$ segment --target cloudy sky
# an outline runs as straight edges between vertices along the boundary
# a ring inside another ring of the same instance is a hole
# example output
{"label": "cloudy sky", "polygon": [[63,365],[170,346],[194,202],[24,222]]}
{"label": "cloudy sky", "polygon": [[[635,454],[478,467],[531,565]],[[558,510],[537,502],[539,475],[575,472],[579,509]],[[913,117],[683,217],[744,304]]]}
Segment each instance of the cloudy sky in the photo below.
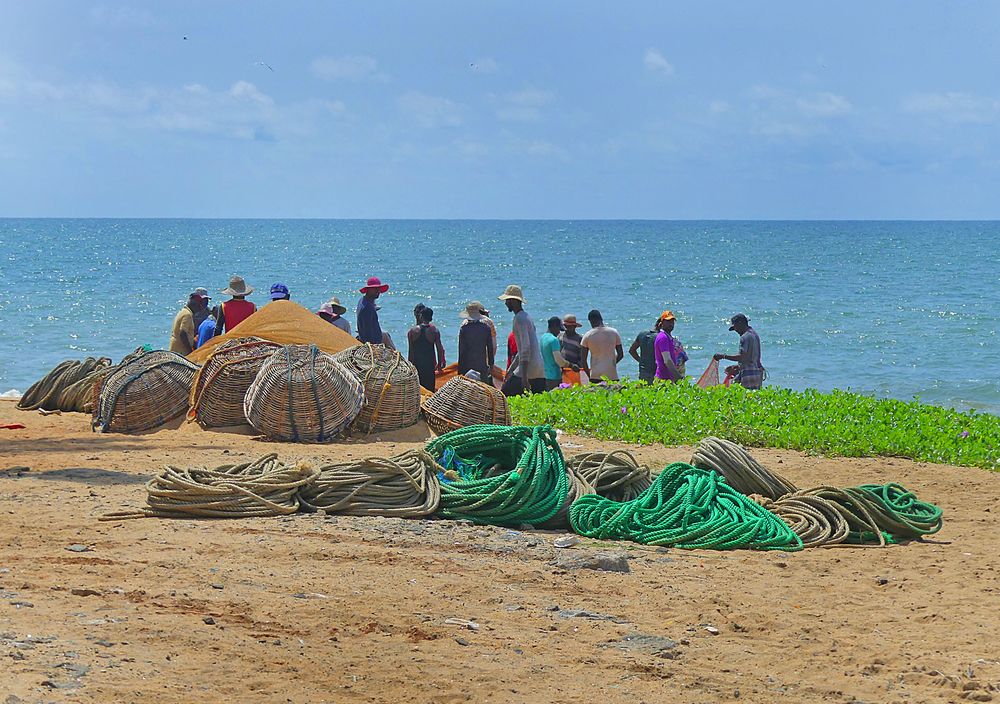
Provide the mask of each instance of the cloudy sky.
{"label": "cloudy sky", "polygon": [[391,2],[147,2],[89,4],[83,0],[15,2],[0,3],[0,216],[516,218],[970,218],[1000,218],[1000,4],[989,2],[747,2]]}

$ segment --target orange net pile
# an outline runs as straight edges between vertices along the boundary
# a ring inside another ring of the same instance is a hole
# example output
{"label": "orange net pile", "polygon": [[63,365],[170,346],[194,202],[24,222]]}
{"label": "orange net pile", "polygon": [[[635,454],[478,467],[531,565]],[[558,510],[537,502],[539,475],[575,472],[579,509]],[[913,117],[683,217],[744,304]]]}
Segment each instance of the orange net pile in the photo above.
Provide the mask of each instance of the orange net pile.
{"label": "orange net pile", "polygon": [[267,304],[227,333],[213,338],[187,356],[190,361],[200,364],[205,362],[220,344],[239,338],[256,337],[282,345],[299,345],[314,344],[324,353],[334,354],[359,344],[357,340],[312,312],[292,301],[279,300]]}

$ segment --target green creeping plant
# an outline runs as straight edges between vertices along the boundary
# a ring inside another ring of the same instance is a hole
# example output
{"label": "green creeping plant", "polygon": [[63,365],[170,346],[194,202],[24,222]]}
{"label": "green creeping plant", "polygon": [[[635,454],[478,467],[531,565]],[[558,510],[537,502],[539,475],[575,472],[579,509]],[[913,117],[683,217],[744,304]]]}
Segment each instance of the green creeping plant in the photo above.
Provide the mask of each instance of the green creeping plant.
{"label": "green creeping plant", "polygon": [[827,393],[770,388],[750,392],[740,387],[701,389],[688,383],[651,385],[624,381],[612,388],[576,387],[509,399],[514,423],[529,425],[550,424],[564,431],[605,439],[639,443],[692,444],[711,434],[750,446],[792,449],[816,454],[857,457],[896,456],[925,461],[1000,470],[1000,417],[974,411],[960,411],[909,401],[876,398],[839,390]]}

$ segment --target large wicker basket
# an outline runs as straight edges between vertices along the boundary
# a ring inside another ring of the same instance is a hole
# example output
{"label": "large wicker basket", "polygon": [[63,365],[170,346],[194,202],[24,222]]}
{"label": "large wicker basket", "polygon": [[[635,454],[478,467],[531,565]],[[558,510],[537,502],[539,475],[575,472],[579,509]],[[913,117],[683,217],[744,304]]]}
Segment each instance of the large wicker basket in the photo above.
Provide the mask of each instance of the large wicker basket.
{"label": "large wicker basket", "polygon": [[246,419],[258,430],[272,439],[300,442],[327,442],[333,439],[357,417],[365,401],[364,390],[358,378],[350,371],[313,345],[283,346],[264,362],[246,394],[244,408]]}
{"label": "large wicker basket", "polygon": [[196,420],[204,427],[221,427],[245,424],[244,402],[247,391],[263,364],[281,345],[258,338],[251,337],[231,340],[219,346],[194,377],[190,397],[189,420]]}
{"label": "large wicker basket", "polygon": [[188,398],[193,378],[199,367],[176,353],[165,351],[153,351],[138,356],[122,364],[104,378],[97,393],[92,426],[103,432],[133,433],[155,428],[183,415],[188,405]]}
{"label": "large wicker basket", "polygon": [[419,420],[421,394],[418,374],[416,368],[396,351],[383,346],[368,343],[350,348],[334,355],[334,359],[350,370],[361,380],[365,390],[366,402],[351,428],[362,433],[396,430],[414,425]]}
{"label": "large wicker basket", "polygon": [[457,376],[446,383],[422,404],[422,408],[429,427],[434,432],[439,435],[468,425],[481,424],[511,425],[511,418],[507,401],[503,394],[492,385],[476,381],[464,376]]}

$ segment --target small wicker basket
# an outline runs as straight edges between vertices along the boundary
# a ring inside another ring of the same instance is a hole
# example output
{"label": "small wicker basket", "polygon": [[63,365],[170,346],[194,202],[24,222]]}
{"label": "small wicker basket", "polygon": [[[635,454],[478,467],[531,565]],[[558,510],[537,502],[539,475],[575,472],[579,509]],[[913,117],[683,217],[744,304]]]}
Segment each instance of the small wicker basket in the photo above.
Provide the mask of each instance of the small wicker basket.
{"label": "small wicker basket", "polygon": [[327,442],[332,440],[356,418],[364,404],[365,396],[361,383],[353,373],[313,345],[283,346],[264,362],[246,394],[244,408],[246,419],[260,432],[273,439],[297,442]]}
{"label": "small wicker basket", "polygon": [[492,385],[476,381],[464,376],[457,376],[446,383],[422,404],[422,408],[429,427],[435,433],[439,435],[469,425],[482,424],[511,425],[511,417],[506,397]]}
{"label": "small wicker basket", "polygon": [[365,391],[366,403],[352,425],[352,429],[362,433],[396,430],[414,425],[419,420],[421,395],[417,369],[397,351],[369,343],[350,348],[334,355],[334,359],[350,370],[361,380]]}
{"label": "small wicker basket", "polygon": [[103,432],[134,433],[158,427],[184,414],[187,408],[189,393],[194,375],[199,367],[176,353],[165,351],[154,351],[139,355],[121,365],[103,379],[99,387],[91,426]]}
{"label": "small wicker basket", "polygon": [[250,337],[231,340],[219,345],[194,377],[189,402],[188,420],[195,420],[205,428],[241,425],[247,422],[244,410],[244,402],[247,391],[265,361],[282,346],[259,338]]}

